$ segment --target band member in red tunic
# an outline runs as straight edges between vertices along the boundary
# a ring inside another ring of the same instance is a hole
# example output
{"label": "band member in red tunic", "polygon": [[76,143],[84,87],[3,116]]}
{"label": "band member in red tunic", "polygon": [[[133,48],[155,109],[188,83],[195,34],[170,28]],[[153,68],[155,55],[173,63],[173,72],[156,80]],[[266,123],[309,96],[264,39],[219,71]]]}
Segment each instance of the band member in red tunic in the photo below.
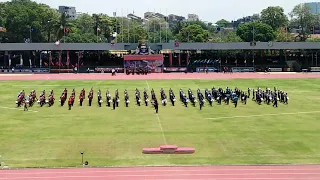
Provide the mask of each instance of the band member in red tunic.
{"label": "band member in red tunic", "polygon": [[25,99],[24,91],[21,91],[18,96],[17,98],[16,105],[17,103],[17,107],[21,107],[21,106],[23,103],[24,97]]}
{"label": "band member in red tunic", "polygon": [[91,88],[89,94],[92,94],[93,97],[94,92],[93,88]]}
{"label": "band member in red tunic", "polygon": [[41,95],[45,96],[45,92],[46,93],[44,89],[42,93],[40,96],[43,96]]}
{"label": "band member in red tunic", "polygon": [[68,92],[67,88],[66,87],[63,92],[65,97],[69,97],[67,96]]}
{"label": "band member in red tunic", "polygon": [[41,107],[46,104],[46,98],[44,93],[40,96],[39,100],[40,98],[39,102]]}
{"label": "band member in red tunic", "polygon": [[60,100],[61,106],[64,106],[64,104],[66,100],[66,98],[65,93],[62,93],[61,97],[60,95]]}
{"label": "band member in red tunic", "polygon": [[73,94],[70,98],[71,98],[72,102],[72,107],[74,105],[75,97]]}
{"label": "band member in red tunic", "polygon": [[81,106],[82,106],[84,98],[84,96],[82,92],[79,97],[80,105]]}
{"label": "band member in red tunic", "polygon": [[81,92],[82,95],[85,100],[85,89],[83,88]]}
{"label": "band member in red tunic", "polygon": [[69,98],[68,103],[69,110],[71,110],[72,104],[72,100],[73,99]]}
{"label": "band member in red tunic", "polygon": [[72,95],[75,96],[75,89],[72,90]]}
{"label": "band member in red tunic", "polygon": [[48,99],[48,104],[50,108],[52,105],[54,105],[54,100],[55,100],[53,95],[50,95]]}
{"label": "band member in red tunic", "polygon": [[28,101],[29,107],[32,107],[34,103],[34,101],[32,95],[30,94]]}
{"label": "band member in red tunic", "polygon": [[34,101],[35,102],[39,99],[37,99],[35,90],[33,90],[30,92],[29,101],[29,107],[32,107],[34,105]]}

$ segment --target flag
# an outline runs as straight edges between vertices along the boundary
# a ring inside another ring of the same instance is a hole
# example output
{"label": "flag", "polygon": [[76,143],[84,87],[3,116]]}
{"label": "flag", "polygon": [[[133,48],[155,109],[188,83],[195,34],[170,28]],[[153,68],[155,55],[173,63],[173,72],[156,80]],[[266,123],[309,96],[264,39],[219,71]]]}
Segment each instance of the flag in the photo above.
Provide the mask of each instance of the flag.
{"label": "flag", "polygon": [[69,66],[70,62],[70,58],[69,51],[67,51],[67,64],[65,65]]}

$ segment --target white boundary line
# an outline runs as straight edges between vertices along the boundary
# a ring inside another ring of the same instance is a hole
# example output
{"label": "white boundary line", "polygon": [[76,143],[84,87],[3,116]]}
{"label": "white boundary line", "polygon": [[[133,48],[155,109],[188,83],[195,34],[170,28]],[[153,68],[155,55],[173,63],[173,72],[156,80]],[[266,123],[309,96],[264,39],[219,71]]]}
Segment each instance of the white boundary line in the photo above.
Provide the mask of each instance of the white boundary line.
{"label": "white boundary line", "polygon": [[[297,178],[293,175],[306,175],[310,178],[307,179],[316,179],[320,177],[314,177],[310,176],[313,175],[317,176],[320,175],[320,173],[273,173],[269,172],[269,173],[265,172],[267,173],[249,173],[251,174],[245,173],[223,173],[225,174],[219,173],[192,173],[170,174],[156,174],[146,175],[149,177],[161,177],[162,180],[166,177],[172,177],[172,179],[176,179],[174,177],[181,177],[195,176],[199,178],[203,177],[204,176],[215,176],[217,177],[208,177],[211,178],[224,180],[227,179],[232,179],[236,180],[243,179],[249,180],[247,179],[257,179],[255,180],[262,179],[266,179],[270,180],[270,179],[270,178],[259,177],[255,177],[253,176],[262,175],[290,175],[294,177],[285,177],[286,180],[287,179],[291,179],[293,180]],[[129,174],[124,174],[118,175],[118,174],[96,175],[79,175],[77,176],[73,175],[55,176],[39,177],[35,176],[27,177],[10,177],[0,178],[1,179],[9,180],[10,179],[56,179],[77,178],[87,178],[91,179],[96,178],[109,178],[124,177],[122,178],[131,177],[146,177],[145,173],[141,174],[137,174],[133,175]],[[250,176],[252,177],[242,178],[230,178],[227,176]],[[275,177],[271,179],[284,179],[285,178],[280,177],[279,178]],[[303,177],[301,178],[305,178],[307,177]],[[67,171],[66,174],[68,174]],[[154,179],[156,178],[151,178]],[[188,179],[190,178],[185,178]]]}
{"label": "white boundary line", "polygon": [[[164,132],[161,122],[160,118],[158,114],[156,114],[158,122],[159,125],[162,133],[163,139],[166,146],[167,144],[167,142]],[[148,81],[147,80],[145,81],[149,91],[150,91],[150,87]]]}
{"label": "white boundary line", "polygon": [[[0,106],[1,109],[5,109],[14,110],[24,111],[24,109],[12,108],[8,107],[4,107]],[[27,112],[32,112],[36,113],[40,111],[29,110],[29,108]]]}
{"label": "white boundary line", "polygon": [[320,113],[320,111],[312,111],[308,112],[301,112],[287,113],[283,113],[267,114],[261,114],[255,115],[239,116],[227,116],[223,117],[211,118],[206,118],[204,119],[213,120],[225,119],[240,118],[256,117],[272,116],[285,115],[290,115],[305,114],[313,114]]}
{"label": "white boundary line", "polygon": [[[263,168],[265,169],[257,168],[253,169],[251,168],[243,169],[239,168],[213,169],[186,169],[184,168],[180,169],[163,169],[155,170],[151,169],[139,170],[110,170],[112,171],[106,170],[94,170],[86,169],[86,171],[67,171],[56,169],[57,170],[44,171],[47,169],[43,169],[42,168],[40,172],[31,172],[37,169],[30,169],[30,171],[26,171],[20,172],[10,170],[6,171],[4,170],[0,170],[2,176],[3,175],[36,175],[57,174],[77,174],[98,173],[134,173],[155,172],[190,172],[188,173],[195,172],[199,172],[197,173],[204,172],[215,173],[215,171],[220,173],[221,175],[221,172],[227,172],[240,173],[238,172],[233,172],[236,171],[240,171],[241,174],[247,174],[252,173],[257,174],[263,174],[272,172],[272,174],[298,174],[296,173],[310,174],[310,170],[311,171],[319,170],[319,168],[305,169],[288,169],[284,168],[280,169],[274,168]],[[316,171],[316,173],[320,175],[320,173]],[[290,171],[290,173],[287,172]],[[286,172],[281,172],[284,171]]]}

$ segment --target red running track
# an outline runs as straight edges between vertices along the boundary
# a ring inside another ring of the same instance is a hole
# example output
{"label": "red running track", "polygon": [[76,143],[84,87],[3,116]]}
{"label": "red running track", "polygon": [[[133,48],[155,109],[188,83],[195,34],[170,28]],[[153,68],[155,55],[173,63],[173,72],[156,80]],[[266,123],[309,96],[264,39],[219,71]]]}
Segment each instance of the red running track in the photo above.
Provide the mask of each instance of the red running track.
{"label": "red running track", "polygon": [[121,168],[81,168],[59,169],[31,169],[9,170],[0,170],[0,180],[33,180],[38,179],[45,180],[49,180],[53,179],[58,180],[320,180],[320,165],[308,166],[214,166],[192,167],[143,167]]}
{"label": "red running track", "polygon": [[184,79],[201,79],[205,80],[224,79],[248,79],[252,78],[257,79],[276,79],[280,78],[284,79],[299,78],[320,78],[320,73],[273,73],[269,74],[259,73],[231,73],[233,74],[227,73],[228,74],[220,73],[207,73],[209,74],[201,73],[187,73],[189,74],[181,73],[153,73],[155,74],[141,75],[134,75],[118,74],[115,76],[111,76],[111,74],[0,74],[0,80],[161,80]]}

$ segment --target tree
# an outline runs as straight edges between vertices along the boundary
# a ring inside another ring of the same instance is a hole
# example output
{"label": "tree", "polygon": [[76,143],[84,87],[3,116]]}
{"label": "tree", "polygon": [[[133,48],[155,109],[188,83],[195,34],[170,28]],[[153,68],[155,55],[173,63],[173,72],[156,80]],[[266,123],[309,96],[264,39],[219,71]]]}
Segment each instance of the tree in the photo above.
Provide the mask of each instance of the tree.
{"label": "tree", "polygon": [[70,33],[69,35],[65,37],[65,41],[67,42],[78,43],[89,43],[96,42],[97,36],[92,33],[85,33],[81,34],[77,33]]}
{"label": "tree", "polygon": [[67,17],[66,13],[62,13],[60,16],[60,18],[58,24],[55,25],[57,30],[56,36],[56,40],[59,41],[63,38],[65,37],[66,32],[70,33],[69,32],[69,30],[67,30]]}
{"label": "tree", "polygon": [[286,25],[287,25],[288,21],[288,17],[285,15],[284,10],[282,7],[278,6],[273,6],[275,7],[269,7],[265,9],[262,10],[261,15],[261,22],[271,26],[274,30],[275,30]]}
{"label": "tree", "polygon": [[292,34],[288,32],[286,28],[280,28],[275,31],[276,41],[279,42],[290,42],[294,41],[294,39],[292,35],[290,35]]}
{"label": "tree", "polygon": [[202,29],[207,30],[208,30],[208,24],[205,23],[205,22],[198,20],[196,21],[190,21],[186,22],[186,26],[191,25],[197,25],[201,26]]}
{"label": "tree", "polygon": [[237,35],[235,31],[231,30],[227,30],[223,29],[221,31],[217,33],[213,33],[210,37],[210,42],[242,42],[242,39]]}
{"label": "tree", "polygon": [[222,27],[226,27],[226,25],[230,23],[230,22],[224,19],[222,19],[216,22],[216,24],[217,26]]}
{"label": "tree", "polygon": [[207,41],[209,36],[208,31],[204,30],[200,25],[197,25],[193,24],[195,25],[190,25],[186,27],[182,28],[182,29],[177,36],[178,40],[182,42],[205,42]]}
{"label": "tree", "polygon": [[187,26],[186,23],[179,21],[178,22],[173,25],[175,26],[172,26],[171,31],[175,37],[178,33],[179,35],[179,33],[183,28]]}
{"label": "tree", "polygon": [[[36,4],[38,3],[28,0],[14,0],[12,1],[1,4],[0,10],[2,14],[1,17],[5,20],[2,20],[7,31],[4,35],[8,42],[16,43],[19,42],[24,42],[26,38],[31,38],[33,42],[44,42],[46,38],[45,37],[47,33],[46,26],[43,26],[43,23],[48,21],[51,19],[56,19],[58,13],[50,8],[46,5],[40,4]],[[4,6],[4,10],[2,9]]]}
{"label": "tree", "polygon": [[317,23],[319,18],[319,15],[315,15],[311,13],[311,11],[310,7],[305,4],[300,4],[295,6],[290,14],[291,18],[291,24],[296,26],[300,28],[301,29],[298,36],[297,35],[296,40],[299,39],[300,41],[304,41],[308,38],[308,34],[306,32],[307,29],[310,28],[314,27]]}
{"label": "tree", "polygon": [[43,7],[42,8],[47,12],[42,16],[41,26],[44,36],[47,36],[46,39],[47,42],[51,42],[55,40],[57,38],[52,38],[50,37],[54,37],[56,33],[56,29],[55,28],[59,23],[59,14],[56,10],[51,8],[48,5],[42,4],[39,5]]}
{"label": "tree", "polygon": [[237,33],[232,31],[228,33],[222,40],[224,42],[242,42],[242,39],[236,34]]}
{"label": "tree", "polygon": [[2,2],[0,2],[0,27],[4,27],[5,23],[5,19],[6,15],[5,16],[6,3]]}
{"label": "tree", "polygon": [[150,32],[156,32],[160,30],[160,29],[163,30],[167,28],[168,28],[168,24],[164,19],[152,18],[153,19],[149,19],[146,24],[145,26],[149,31]]}
{"label": "tree", "polygon": [[150,33],[149,34],[149,42],[158,43],[162,42],[162,43],[166,42],[170,42],[168,41],[174,39],[173,36],[173,35],[170,29],[165,29],[163,30]]}
{"label": "tree", "polygon": [[255,41],[268,42],[274,40],[275,36],[274,32],[271,26],[268,25],[263,23],[256,22],[252,22],[250,23],[242,24],[238,27],[237,32],[237,34],[243,41],[248,42]]}

